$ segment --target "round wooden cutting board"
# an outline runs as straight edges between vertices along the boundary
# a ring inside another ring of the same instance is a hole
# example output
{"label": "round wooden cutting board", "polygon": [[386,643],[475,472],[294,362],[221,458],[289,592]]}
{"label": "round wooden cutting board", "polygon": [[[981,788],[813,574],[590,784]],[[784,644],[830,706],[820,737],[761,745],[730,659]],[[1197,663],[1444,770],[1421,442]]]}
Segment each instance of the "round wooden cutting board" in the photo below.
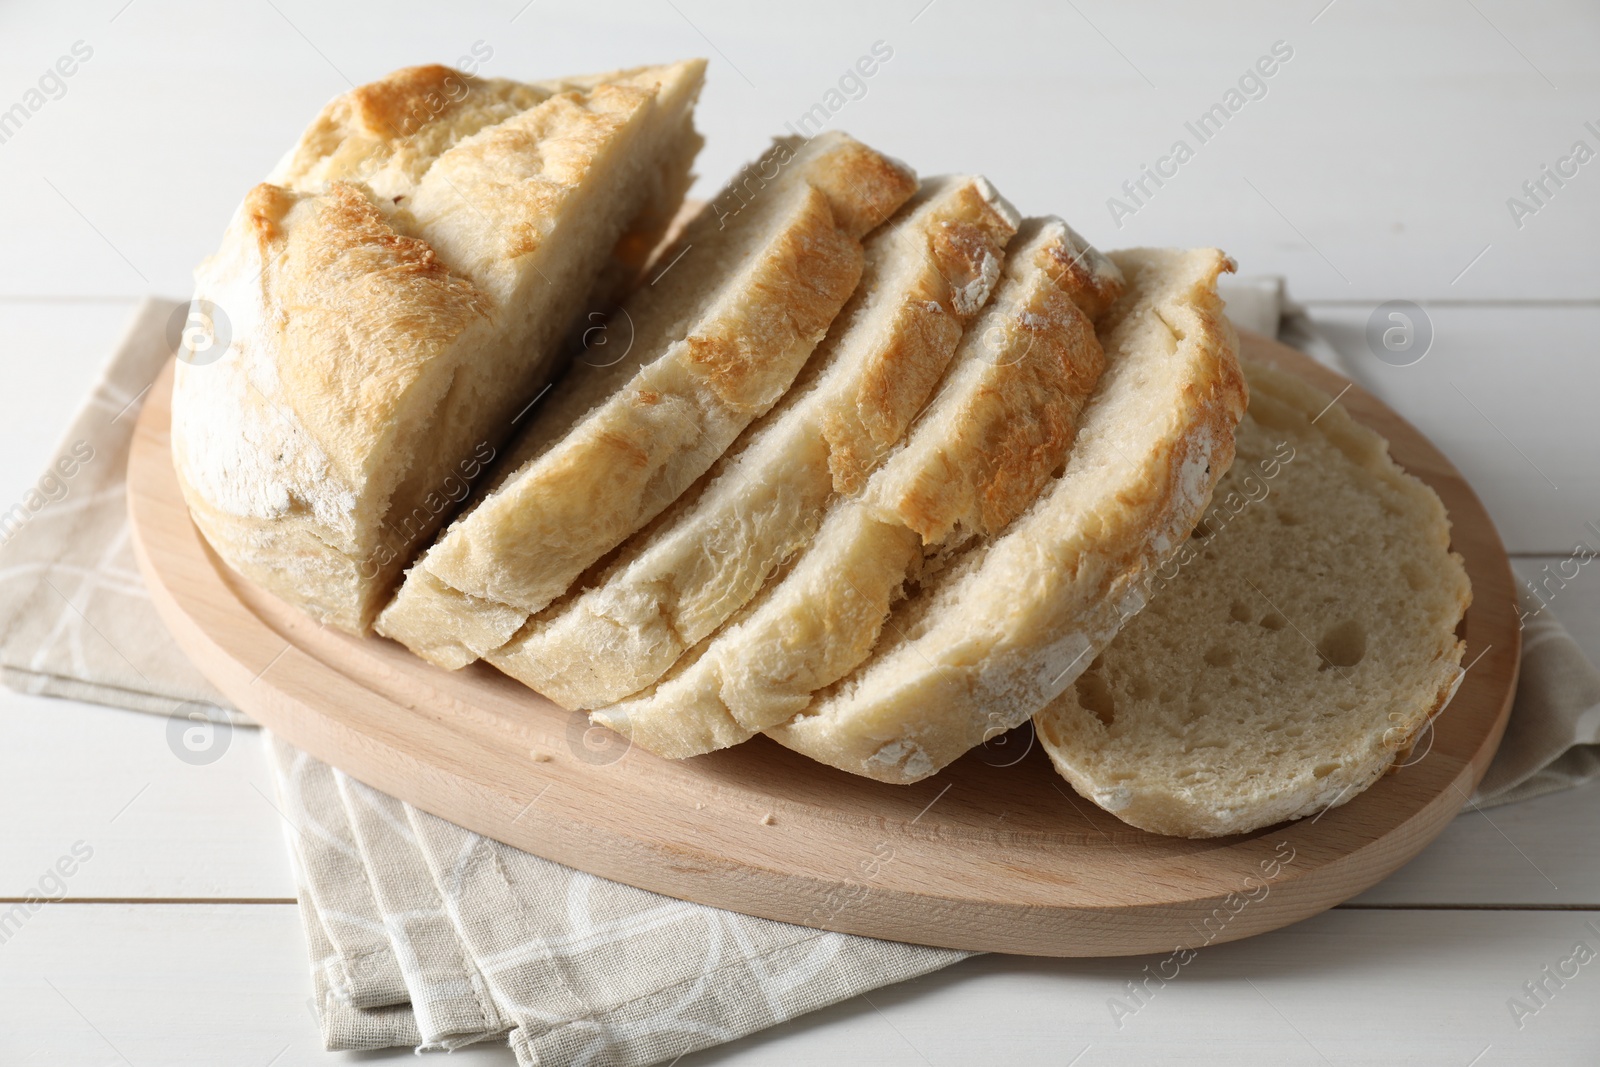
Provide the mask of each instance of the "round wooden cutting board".
{"label": "round wooden cutting board", "polygon": [[933,778],[911,786],[888,786],[818,765],[763,738],[683,763],[661,760],[480,664],[455,674],[434,668],[383,638],[356,639],[315,623],[237,576],[215,556],[188,519],[169,457],[170,373],[152,388],[130,456],[129,504],[138,559],[164,621],[195,664],[240,708],[293,744],[379,789],[487,836],[588,872],[667,895],[773,919],[877,937],[965,949],[1066,957],[1166,952],[1236,939],[1287,925],[1346,900],[1388,875],[1429,843],[1466,802],[1499,743],[1514,691],[1521,645],[1513,582],[1506,554],[1478,498],[1436,448],[1377,399],[1290,348],[1247,334],[1243,355],[1299,373],[1391,441],[1393,458],[1434,488],[1450,511],[1455,549],[1464,556],[1475,596],[1462,628],[1470,670],[1451,704],[1403,767],[1345,805],[1309,819],[1223,840],[1191,841],[1139,832],[1093,806],[1057,777],[1026,726],[971,753]]}

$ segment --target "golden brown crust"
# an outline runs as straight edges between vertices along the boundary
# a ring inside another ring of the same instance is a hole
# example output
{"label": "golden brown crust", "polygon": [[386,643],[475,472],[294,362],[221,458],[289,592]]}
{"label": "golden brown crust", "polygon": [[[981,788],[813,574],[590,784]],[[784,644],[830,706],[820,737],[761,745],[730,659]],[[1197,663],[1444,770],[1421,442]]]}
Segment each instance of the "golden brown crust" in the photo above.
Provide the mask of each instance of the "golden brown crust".
{"label": "golden brown crust", "polygon": [[[697,138],[689,118],[703,63],[621,72],[617,86],[596,78],[550,87],[471,78],[444,68],[411,68],[343,95],[325,107],[268,181],[249,191],[218,252],[197,273],[197,298],[215,304],[233,325],[232,346],[221,361],[178,367],[174,397],[173,458],[198,523],[226,561],[327,622],[365,632],[417,541],[428,538],[466,496],[470,482],[495,456],[513,417],[549,376],[556,349],[634,213],[653,234],[681,195]],[[492,196],[498,182],[516,185],[515,195]]]}
{"label": "golden brown crust", "polygon": [[[938,263],[949,287],[958,292],[984,276],[994,258],[993,248],[995,235],[993,226],[963,221],[950,221],[939,228],[930,241],[930,252]],[[976,191],[968,189],[962,199],[972,202],[974,211],[982,210],[978,205],[982,199]]]}
{"label": "golden brown crust", "polygon": [[903,163],[881,154],[858,142],[850,141],[832,153],[833,166],[821,173],[813,183],[827,198],[834,211],[837,224],[851,236],[859,240],[886,221],[917,191],[918,181],[913,171]]}
{"label": "golden brown crust", "polygon": [[931,391],[948,360],[932,360],[927,357],[934,352],[953,352],[961,334],[961,322],[947,309],[948,295],[943,303],[930,295],[924,300],[907,303],[903,312],[905,323],[862,375],[852,411],[830,412],[819,429],[827,445],[829,466],[834,490],[843,493],[857,493],[891,446],[897,442]]}
{"label": "golden brown crust", "polygon": [[940,544],[959,527],[974,536],[993,536],[1029,507],[1069,453],[1081,409],[1104,368],[1104,357],[1091,323],[1068,294],[1052,286],[1042,288],[1008,327],[1021,335],[1005,358],[1016,361],[973,398],[962,414],[958,442],[952,442],[945,461],[919,469],[915,477],[895,483],[892,496],[882,501],[929,544]]}
{"label": "golden brown crust", "polygon": [[712,637],[695,659],[651,689],[595,712],[596,718],[657,753],[679,758],[731,743],[783,721],[807,705],[816,691],[837,681],[868,656],[907,580],[917,579],[924,554],[936,554],[964,535],[991,535],[1034,500],[1038,488],[1066,458],[1081,399],[1091,391],[1104,361],[1093,328],[1071,297],[1034,258],[1040,244],[1068,239],[1060,220],[1032,220],[1014,238],[1014,265],[984,312],[969,327],[939,396],[924,410],[904,447],[870,478],[860,496],[837,499],[793,567],[749,604],[743,615]]}
{"label": "golden brown crust", "polygon": [[[659,679],[679,656],[718,627],[757,593],[770,575],[811,539],[836,488],[858,488],[912,420],[954,354],[962,328],[988,296],[1016,223],[1015,211],[980,177],[930,179],[917,198],[868,242],[869,272],[780,406],[745,432],[692,492],[679,499],[651,528],[631,538],[581,592],[534,618],[510,643],[485,658],[567,708],[607,705]],[[941,237],[952,225],[962,232],[954,263]],[[894,563],[901,571],[918,555],[913,535],[911,556]]]}
{"label": "golden brown crust", "polygon": [[[553,395],[516,454],[525,461],[435,544],[419,563],[433,578],[479,602],[516,608],[525,617],[545,608],[599,558],[649,522],[703,474],[746,425],[778,401],[855,287],[863,269],[862,246],[838,217],[856,217],[915,192],[915,178],[843,134],[827,134],[793,151],[781,142],[766,159],[746,170],[690,225],[681,242],[694,253],[662,286],[644,289],[624,307],[644,342],[616,380],[608,374],[571,378]],[[410,609],[407,600],[431,594],[408,580],[379,623],[380,631],[414,647],[440,648],[440,635],[409,631],[405,619],[435,616]],[[515,627],[488,646],[477,643],[484,628],[463,622],[461,647],[436,663],[484,655],[513,638]],[[656,399],[648,404],[637,401],[641,389]]]}
{"label": "golden brown crust", "polygon": [[347,95],[356,116],[367,131],[380,136],[410,136],[426,121],[441,117],[464,99],[466,90],[477,80],[453,68],[434,64],[402,68],[381,79],[355,88]]}
{"label": "golden brown crust", "polygon": [[[1073,680],[1112,637],[1143,591],[1156,564],[1187,536],[1232,454],[1232,435],[1247,400],[1234,338],[1214,290],[1216,276],[1232,264],[1212,249],[1189,252],[1112,253],[1129,285],[1098,331],[1110,363],[1064,474],[1029,512],[966,567],[953,569],[898,608],[887,638],[860,670],[768,735],[831,766],[887,782],[908,783],[923,779],[987,738],[1018,725]],[[1142,463],[1127,463],[1106,412],[1135,411],[1150,440]],[[1164,361],[1183,384],[1166,401],[1135,373],[1130,354],[1141,354],[1139,368],[1154,373]],[[1143,396],[1149,404],[1122,405]]]}
{"label": "golden brown crust", "polygon": [[[665,383],[649,391],[657,398],[649,404],[637,403],[638,389],[626,388],[604,430],[598,422],[585,438],[540,458],[500,489],[429,551],[422,564],[436,577],[472,596],[509,604],[531,615],[561,594],[576,575],[671,502],[718,455],[683,402],[662,404]],[[763,253],[750,291],[754,299],[741,303],[738,316],[708,321],[684,340],[688,363],[730,417],[747,421],[775,400],[798,368],[797,351],[808,352],[815,338],[815,324],[841,307],[861,274],[860,246],[834,225],[825,200],[809,190],[791,228]]]}
{"label": "golden brown crust", "polygon": [[862,373],[853,412],[832,412],[822,425],[835,489],[842,493],[857,493],[893,444],[900,440],[942,374],[949,358],[929,359],[929,352],[953,352],[964,327],[988,300],[1018,221],[1014,210],[982,179],[961,186],[948,218],[938,225],[926,246],[937,276],[924,281],[905,303],[891,344],[877,352],[872,365]]}
{"label": "golden brown crust", "polygon": [[242,212],[265,260],[272,254],[265,247],[281,239],[280,223],[297,199],[294,195],[282,187],[268,183],[261,183],[251,189],[244,201]]}
{"label": "golden brown crust", "polygon": [[1072,230],[1068,242],[1052,244],[1040,251],[1039,265],[1053,275],[1062,289],[1074,293],[1078,306],[1097,324],[1124,293],[1124,279],[1102,252],[1092,247]]}
{"label": "golden brown crust", "polygon": [[767,353],[785,351],[805,339],[823,335],[861,276],[863,261],[860,245],[836,224],[829,203],[823,195],[807,196],[804,209],[769,251],[768,269],[754,284],[746,316],[737,322],[718,323],[713,329],[686,337],[690,361],[722,404],[734,410],[760,412],[770,407],[782,390],[775,390]]}
{"label": "golden brown crust", "polygon": [[407,68],[334,98],[322,109],[268,180],[299,191],[316,192],[330,181],[343,179],[371,184],[380,196],[407,195],[431,163],[461,139],[531,108],[551,95],[550,89],[497,79],[477,79],[444,66]]}
{"label": "golden brown crust", "polygon": [[295,405],[296,414],[348,484],[357,484],[383,455],[383,447],[363,448],[366,438],[383,442],[382,428],[390,427],[429,365],[475,327],[488,330],[494,303],[468,280],[452,273],[425,241],[398,233],[356,185],[335,181],[324,195],[305,198],[282,257],[273,256],[263,278],[275,304],[284,310],[278,372],[286,395],[306,400]]}

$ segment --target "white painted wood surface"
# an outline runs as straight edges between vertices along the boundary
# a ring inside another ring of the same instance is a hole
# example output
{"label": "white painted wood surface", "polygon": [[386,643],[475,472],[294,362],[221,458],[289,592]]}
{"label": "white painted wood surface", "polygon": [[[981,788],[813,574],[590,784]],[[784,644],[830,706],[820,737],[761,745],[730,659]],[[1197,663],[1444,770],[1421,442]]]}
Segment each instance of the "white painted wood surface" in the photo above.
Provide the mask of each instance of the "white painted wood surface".
{"label": "white painted wood surface", "polygon": [[[69,1067],[188,1064],[210,1067],[291,1067],[358,1062],[363,1058],[321,1051],[309,974],[301,952],[299,920],[294,905],[191,904],[187,905],[59,904],[41,911],[0,950],[0,1064]],[[515,1064],[508,1048],[484,1047],[454,1053],[450,1067]],[[396,1051],[394,1062],[416,1062],[409,1051]]]}
{"label": "white painted wood surface", "polygon": [[[1195,1063],[1483,1065],[1487,1064],[1592,1064],[1600,1006],[1600,961],[1586,965],[1536,1006],[1521,987],[1571,955],[1575,941],[1599,942],[1600,911],[1335,911],[1280,932],[1207,950],[1137,1005],[1126,990],[1163,957],[1076,961],[979,957],[914,982],[878,991],[723,1047],[684,1057],[678,1066],[722,1064],[803,1065],[822,1063],[957,1067],[973,1064],[1129,1065]],[[310,983],[297,953],[298,923],[291,905],[61,905],[42,910],[0,953],[0,1062],[68,1067],[124,1064],[269,1065],[275,1067],[401,1060],[410,1053],[352,1056],[320,1052],[310,1009]],[[479,1047],[452,1054],[452,1067],[514,1063],[508,1049]],[[1518,997],[1537,1012],[1515,1020],[1506,1001]]]}
{"label": "white painted wood surface", "polygon": [[[1026,211],[1059,211],[1101,244],[1216,243],[1251,273],[1283,273],[1347,359],[1347,369],[1430,434],[1476,485],[1513,553],[1566,553],[1600,512],[1594,429],[1600,383],[1593,338],[1600,335],[1600,160],[1586,164],[1517,227],[1505,203],[1581,138],[1600,149],[1599,11],[1575,0],[1376,3],[1239,4],[1202,14],[1185,4],[1043,6],[915,0],[873,6],[836,0],[776,12],[720,0],[639,0],[629,4],[332,5],[289,0],[221,7],[192,0],[102,0],[85,5],[0,5],[0,113],[80,39],[95,53],[0,149],[0,502],[16,500],[53,453],[58,434],[143,293],[181,294],[237,202],[330,94],[406,62],[451,61],[480,39],[495,50],[484,73],[527,77],[706,53],[714,65],[699,120],[710,141],[698,167],[710,185],[815,103],[877,39],[896,54],[830,121],[932,172],[981,168]],[[1424,855],[1350,906],[1277,934],[1207,951],[1117,1031],[1106,1003],[1146,962],[983,958],[682,1061],[702,1064],[872,1062],[887,1064],[1227,1062],[1594,1063],[1600,1054],[1600,973],[1590,964],[1518,1031],[1505,1002],[1569,952],[1600,904],[1600,785],[1458,819]],[[78,840],[95,850],[67,887],[75,902],[48,906],[0,948],[0,1064],[320,1064],[353,1060],[320,1052],[288,869],[257,737],[238,730],[224,759],[201,769],[172,758],[159,719],[0,692],[0,898],[20,898]],[[1278,40],[1295,50],[1253,99],[1118,228],[1105,203],[1178,137]],[[1378,363],[1362,336],[1373,308],[1392,297],[1423,302],[1438,334],[1428,357],[1408,368]],[[1554,606],[1592,656],[1600,659],[1600,579],[1584,573]],[[504,1049],[457,1052],[468,1063],[511,1063]],[[1518,560],[1526,576],[1547,560]]]}
{"label": "white painted wood surface", "polygon": [[[1576,0],[1385,3],[1374,0],[1277,4],[1256,0],[1196,11],[1179,0],[1133,6],[1096,1],[1064,6],[1011,2],[814,0],[781,8],[719,0],[641,0],[573,5],[507,0],[449,9],[420,1],[352,5],[293,0],[223,6],[172,0],[102,0],[82,5],[6,5],[0,12],[5,108],[80,39],[94,55],[0,150],[0,226],[11,252],[0,266],[0,293],[122,295],[181,290],[236,205],[328,97],[404,62],[453,61],[480,40],[494,50],[484,74],[518,76],[597,69],[699,53],[714,60],[700,118],[708,143],[698,168],[711,185],[825,96],[849,65],[883,39],[895,55],[830,121],[931,172],[982,169],[1025,211],[1063,211],[1097,243],[1222,243],[1251,271],[1289,274],[1304,297],[1594,299],[1600,265],[1577,234],[1600,203],[1600,159],[1584,167],[1518,230],[1504,202],[1587,134],[1584,121],[1600,122],[1600,76],[1593,61],[1600,11]],[[1184,130],[1280,40],[1294,53],[1206,144]],[[1118,230],[1105,203],[1186,135],[1195,155]]]}
{"label": "white painted wood surface", "polygon": [[[803,1023],[806,1058],[799,1057],[796,1037],[780,1029],[728,1048],[683,1058],[678,1067],[731,1063],[791,1064],[867,1062],[908,1067],[979,1064],[1119,1065],[1261,1063],[1279,1065],[1409,1064],[1445,1067],[1498,1064],[1592,1063],[1600,993],[1586,968],[1518,1031],[1504,1002],[1544,967],[1570,954],[1574,938],[1593,937],[1583,925],[1595,912],[1333,912],[1292,928],[1217,949],[1195,959],[1163,988],[1151,980],[1146,1004],[1131,1014],[1112,1012],[1112,998],[1132,1005],[1127,989],[1164,957],[1085,961],[1070,966],[986,956],[822,1012]],[[1490,953],[1500,962],[1492,973],[1481,962]]]}
{"label": "white painted wood surface", "polygon": [[294,894],[272,782],[257,730],[248,728],[229,730],[227,752],[213,764],[197,767],[176,759],[167,743],[165,718],[109,708],[29,697],[0,689],[0,809],[13,814],[0,830],[0,898],[24,897],[37,886],[41,877],[75,842],[84,841],[94,853],[70,879],[69,895],[82,899],[292,899]]}

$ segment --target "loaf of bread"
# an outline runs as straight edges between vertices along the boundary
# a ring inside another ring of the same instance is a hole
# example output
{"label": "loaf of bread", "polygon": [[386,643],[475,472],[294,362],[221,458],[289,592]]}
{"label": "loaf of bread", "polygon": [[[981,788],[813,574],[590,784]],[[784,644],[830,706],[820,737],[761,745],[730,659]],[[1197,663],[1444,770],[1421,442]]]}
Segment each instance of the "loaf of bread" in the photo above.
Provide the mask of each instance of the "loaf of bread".
{"label": "loaf of bread", "polygon": [[1237,342],[1215,290],[1216,277],[1233,264],[1217,250],[1111,252],[1127,288],[1098,329],[1107,364],[1064,468],[1027,511],[998,538],[978,542],[895,607],[869,660],[768,735],[831,766],[888,782],[912,783],[933,774],[972,747],[1021,724],[1073,682],[1142,602],[1155,570],[1189,535],[1233,455],[1233,430],[1245,410],[1246,386],[1237,362]]}
{"label": "loaf of bread", "polygon": [[540,405],[507,462],[507,474],[440,537],[412,567],[395,599],[382,613],[377,629],[438,665],[456,669],[502,646],[594,563],[665,509],[715,462],[740,433],[781,398],[854,290],[863,272],[862,237],[887,220],[918,188],[910,170],[842,134],[828,133],[804,143],[782,141],[745,171],[688,226],[658,274],[625,302],[612,328],[633,333],[626,356],[602,367],[580,361]]}
{"label": "loaf of bread", "polygon": [[783,575],[765,588],[728,626],[686,655],[658,685],[594,713],[594,718],[657,754],[680,757],[735,744],[805,708],[814,693],[844,676],[871,653],[891,605],[908,583],[954,546],[994,536],[1031,504],[1071,449],[1079,412],[1105,364],[1089,315],[1109,305],[1121,283],[1114,269],[1059,219],[1031,219],[1015,235],[1002,277],[989,304],[966,331],[946,378],[899,448],[857,493],[842,494],[831,504],[814,538]]}
{"label": "loaf of bread", "polygon": [[982,177],[944,177],[926,181],[918,195],[866,242],[866,269],[855,293],[784,400],[736,441],[707,475],[651,528],[629,541],[587,586],[530,619],[511,642],[486,656],[492,664],[568,708],[592,708],[616,702],[656,681],[683,653],[714,631],[761,589],[767,578],[812,539],[833,494],[856,491],[921,409],[948,364],[964,328],[987,302],[1019,218]]}
{"label": "loaf of bread", "polygon": [[1150,603],[1061,695],[1033,718],[1038,738],[1063,776],[1084,796],[1132,825],[1155,832],[1194,838],[1243,833],[1350,801],[1404,755],[1459,685],[1464,644],[1454,633],[1472,597],[1461,559],[1449,551],[1449,521],[1435,492],[1393,464],[1384,441],[1315,388],[1264,366],[1247,366],[1252,399],[1237,435],[1237,458],[1186,545],[1161,569]]}
{"label": "loaf of bread", "polygon": [[[193,519],[226,563],[320,619],[359,635],[374,629],[450,670],[480,659],[657,754],[682,759],[766,735],[825,764],[892,784],[924,780],[975,746],[1030,719],[1055,768],[1082,794],[1137,828],[1196,838],[1242,833],[1348,801],[1406,753],[1461,680],[1459,625],[1472,595],[1439,498],[1389,460],[1385,442],[1311,387],[1266,367],[1241,368],[1215,283],[1233,264],[1216,249],[1098,252],[1057,217],[1024,219],[980,176],[918,180],[912,170],[841,133],[779,140],[665,242],[700,144],[691,119],[705,64],[688,62],[541,83],[475,79],[441,66],[405,69],[334,99],[234,216],[219,251],[197,271],[196,299],[215,306],[232,339],[219,361],[179,364],[173,396],[172,457]],[[604,345],[578,342],[601,319]]]}
{"label": "loaf of bread", "polygon": [[172,456],[191,514],[218,555],[246,576],[329,624],[365,633],[415,553],[466,496],[468,485],[499,452],[518,413],[557,371],[563,337],[635,274],[681,201],[700,142],[691,119],[705,64],[689,62],[536,85],[476,79],[444,67],[414,67],[350,91],[327,106],[269,178],[246,197],[217,252],[197,270],[196,299],[213,304],[231,328],[231,345],[217,362],[178,365],[173,398]]}

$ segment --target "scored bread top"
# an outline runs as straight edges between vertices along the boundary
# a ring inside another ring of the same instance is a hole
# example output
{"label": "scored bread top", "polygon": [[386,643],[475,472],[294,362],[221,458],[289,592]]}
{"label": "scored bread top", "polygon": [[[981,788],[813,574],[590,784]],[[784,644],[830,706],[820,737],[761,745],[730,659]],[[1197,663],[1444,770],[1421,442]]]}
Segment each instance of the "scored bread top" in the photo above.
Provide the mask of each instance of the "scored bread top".
{"label": "scored bread top", "polygon": [[[690,183],[689,164],[702,143],[684,106],[698,91],[706,66],[702,59],[666,66],[650,66],[528,83],[468,76],[440,64],[406,68],[333,99],[274,170],[267,183],[298,190],[318,190],[337,180],[363,183],[377,199],[407,209],[424,237],[453,246],[485,289],[518,284],[519,272],[493,269],[536,248],[554,230],[565,186],[579,186],[595,162],[591,137],[582,133],[586,113],[600,118],[629,111],[651,96],[667,121],[679,125],[679,145],[639,176],[639,186],[656,190],[637,210],[612,250],[613,261],[589,305],[600,311],[631,282],[663,235]],[[441,160],[444,165],[430,183],[422,181]]]}
{"label": "scored bread top", "polygon": [[1251,396],[1248,414],[1238,429],[1236,462],[1218,486],[1212,506],[1177,557],[1162,569],[1150,601],[1082,675],[1034,719],[1039,739],[1063,776],[1083,795],[1130,824],[1154,832],[1195,838],[1234,834],[1313,814],[1352,799],[1409,751],[1423,725],[1445,705],[1458,683],[1464,644],[1454,633],[1472,597],[1461,559],[1449,550],[1449,521],[1435,492],[1391,461],[1385,442],[1319,391],[1282,371],[1247,364]]}
{"label": "scored bread top", "polygon": [[680,498],[652,527],[634,537],[588,586],[533,617],[509,643],[485,656],[492,663],[567,708],[590,708],[613,702],[650,684],[754,595],[774,569],[812,538],[831,495],[857,489],[921,408],[954,353],[964,325],[979,311],[1000,275],[1005,247],[1020,219],[984,178],[945,177],[926,180],[919,194],[867,241],[863,279],[788,395],[736,441],[693,491]]}
{"label": "scored bread top", "polygon": [[1217,250],[1144,250],[1110,253],[1129,285],[1098,330],[1108,366],[1080,422],[1077,442],[1060,476],[1002,537],[974,545],[896,608],[871,659],[768,735],[831,766],[887,782],[908,784],[934,773],[969,749],[1023,722],[1069,685],[1139,606],[1156,565],[1171,555],[1193,527],[1233,454],[1233,432],[1247,401],[1234,335],[1215,290],[1216,277],[1233,265]]}
{"label": "scored bread top", "polygon": [[[411,194],[433,163],[466,138],[521,114],[559,94],[570,93],[572,102],[582,108],[610,94],[652,93],[667,67],[651,66],[527,83],[498,78],[478,78],[444,65],[430,64],[399,69],[381,79],[352,89],[328,102],[267,178],[268,183],[299,190],[317,190],[336,180],[361,182],[378,197],[389,198]],[[703,72],[704,61],[690,61],[683,65]]]}
{"label": "scored bread top", "polygon": [[869,654],[892,603],[931,558],[966,539],[992,537],[1027,506],[1068,454],[1079,410],[1101,371],[1103,358],[1091,324],[1076,300],[1095,306],[1103,297],[1080,284],[1085,274],[1067,266],[1099,256],[1057,218],[1026,221],[1012,242],[1002,280],[986,308],[968,327],[941,386],[900,447],[857,493],[842,496],[830,507],[815,537],[780,578],[769,584],[730,624],[689,653],[654,687],[595,712],[594,718],[660,755],[682,757],[737,743],[805,706],[814,691],[836,680]]}
{"label": "scored bread top", "polygon": [[552,373],[558,342],[609,270],[608,261],[631,225],[661,226],[682,195],[699,141],[690,117],[705,63],[693,61],[596,77],[572,92],[473,78],[443,67],[412,68],[347,93],[327,107],[267,182],[250,191],[216,253],[196,271],[196,299],[216,306],[232,335],[222,359],[177,367],[173,404],[173,459],[194,519],[218,553],[243,574],[327,622],[363,633],[418,542],[432,534],[508,434],[511,416]]}
{"label": "scored bread top", "polygon": [[627,300],[609,328],[633,331],[625,356],[604,367],[581,361],[532,413],[533,423],[508,458],[503,477],[423,555],[379,620],[379,630],[441,666],[458,667],[506,643],[529,617],[563,593],[582,572],[671,503],[720,456],[741,430],[780,399],[855,287],[863,268],[860,239],[916,192],[916,179],[907,169],[842,134],[830,133],[804,143],[780,141],[691,222],[656,278]]}

